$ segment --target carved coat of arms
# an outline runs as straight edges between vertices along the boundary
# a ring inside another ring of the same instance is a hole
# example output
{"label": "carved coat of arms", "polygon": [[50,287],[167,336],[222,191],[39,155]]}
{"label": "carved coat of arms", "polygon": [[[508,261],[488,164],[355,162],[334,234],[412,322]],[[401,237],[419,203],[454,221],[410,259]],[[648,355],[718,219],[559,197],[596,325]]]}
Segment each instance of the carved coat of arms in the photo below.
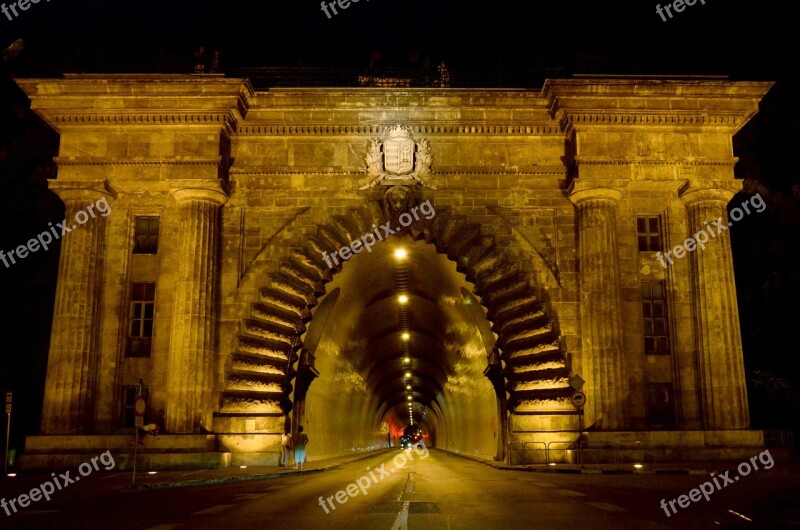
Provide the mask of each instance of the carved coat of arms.
{"label": "carved coat of arms", "polygon": [[368,174],[376,178],[360,189],[364,190],[380,184],[387,186],[417,184],[434,189],[437,187],[425,181],[431,172],[432,157],[427,140],[415,141],[411,129],[401,125],[395,125],[388,129],[382,138],[370,140],[365,161]]}

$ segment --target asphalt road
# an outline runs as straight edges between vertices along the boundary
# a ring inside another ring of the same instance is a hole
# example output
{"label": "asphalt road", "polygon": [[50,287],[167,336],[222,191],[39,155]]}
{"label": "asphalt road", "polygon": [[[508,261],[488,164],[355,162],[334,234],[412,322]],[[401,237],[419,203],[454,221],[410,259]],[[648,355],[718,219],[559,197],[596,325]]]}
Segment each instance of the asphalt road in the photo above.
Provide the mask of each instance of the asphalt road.
{"label": "asphalt road", "polygon": [[[318,474],[217,485],[147,491],[126,491],[95,497],[64,499],[57,495],[49,502],[39,502],[9,518],[0,510],[0,528],[71,529],[292,529],[353,529],[386,530],[425,529],[575,529],[742,528],[763,529],[800,528],[800,477],[777,464],[771,471],[759,471],[713,494],[710,501],[700,500],[668,518],[660,506],[660,500],[678,498],[707,479],[706,475],[597,475],[542,473],[500,470],[438,451],[413,453],[414,459],[401,466],[400,451],[378,455]],[[358,486],[359,478],[366,494]]]}

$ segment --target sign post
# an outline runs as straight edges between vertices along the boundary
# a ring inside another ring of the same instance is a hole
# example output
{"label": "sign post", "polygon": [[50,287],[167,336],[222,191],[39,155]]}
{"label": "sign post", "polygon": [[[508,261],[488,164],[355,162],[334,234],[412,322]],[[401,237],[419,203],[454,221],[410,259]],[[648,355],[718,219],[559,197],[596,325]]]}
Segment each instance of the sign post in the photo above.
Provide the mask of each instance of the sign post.
{"label": "sign post", "polygon": [[7,416],[7,428],[5,445],[4,462],[4,477],[7,476],[9,455],[10,441],[11,419],[13,396],[13,392],[7,392],[5,402],[5,412]]}
{"label": "sign post", "polygon": [[132,479],[132,486],[135,485],[137,459],[138,453],[138,430],[144,426],[144,418],[147,408],[146,400],[143,396],[144,390],[144,385],[142,380],[140,379],[137,393],[137,397],[134,403],[135,423],[135,436],[134,455]]}
{"label": "sign post", "polygon": [[585,381],[579,374],[575,374],[570,381],[570,386],[575,390],[570,397],[570,401],[576,409],[579,417],[579,438],[578,442],[579,454],[579,460],[583,466],[582,453],[583,429],[583,410],[586,403],[587,397],[585,393],[580,390],[584,386]]}

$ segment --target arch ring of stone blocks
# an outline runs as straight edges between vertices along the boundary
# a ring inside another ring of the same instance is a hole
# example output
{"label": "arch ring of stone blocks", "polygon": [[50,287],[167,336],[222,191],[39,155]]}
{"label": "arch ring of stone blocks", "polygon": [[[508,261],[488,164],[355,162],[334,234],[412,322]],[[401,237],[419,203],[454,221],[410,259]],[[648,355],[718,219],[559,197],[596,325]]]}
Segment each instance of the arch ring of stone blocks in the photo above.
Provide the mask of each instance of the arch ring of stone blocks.
{"label": "arch ring of stone blocks", "polygon": [[[221,398],[221,412],[281,416],[291,411],[292,382],[302,344],[298,338],[311,318],[311,310],[325,293],[324,287],[341,268],[341,264],[331,270],[322,258],[324,252],[329,254],[372,231],[371,226],[384,224],[387,219],[379,203],[369,201],[360,208],[350,209],[347,215],[333,216],[327,225],[318,225],[316,234],[304,240],[303,244],[292,248],[289,257],[282,259],[278,272],[268,275],[267,286],[261,289],[259,300],[252,304],[249,318],[242,323],[237,346],[226,369],[225,386]],[[504,367],[502,373],[509,410],[514,411],[549,404],[561,409],[571,390],[568,384],[570,372],[566,356],[560,347],[553,320],[549,317],[545,306],[529,283],[527,272],[509,260],[492,236],[484,236],[480,225],[469,223],[466,216],[454,215],[449,208],[440,208],[432,219],[417,221],[404,231],[416,240],[423,239],[456,263],[458,269],[474,286],[498,339],[497,344]]]}

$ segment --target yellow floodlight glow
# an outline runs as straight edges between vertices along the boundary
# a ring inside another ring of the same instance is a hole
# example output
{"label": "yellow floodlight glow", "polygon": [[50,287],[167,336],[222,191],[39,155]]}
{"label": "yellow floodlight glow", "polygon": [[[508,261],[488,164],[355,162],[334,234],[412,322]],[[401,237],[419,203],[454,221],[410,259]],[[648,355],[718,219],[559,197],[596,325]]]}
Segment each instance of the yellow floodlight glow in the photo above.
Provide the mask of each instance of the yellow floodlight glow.
{"label": "yellow floodlight glow", "polygon": [[401,247],[402,248],[397,248],[394,253],[394,257],[398,260],[402,260],[406,258],[408,254],[407,250],[406,249]]}
{"label": "yellow floodlight glow", "polygon": [[398,300],[400,304],[404,305],[408,303],[409,299],[407,295],[403,294],[398,296]]}
{"label": "yellow floodlight glow", "polygon": [[404,341],[408,341],[410,338],[410,333],[406,332],[403,332],[401,336],[402,340]]}

